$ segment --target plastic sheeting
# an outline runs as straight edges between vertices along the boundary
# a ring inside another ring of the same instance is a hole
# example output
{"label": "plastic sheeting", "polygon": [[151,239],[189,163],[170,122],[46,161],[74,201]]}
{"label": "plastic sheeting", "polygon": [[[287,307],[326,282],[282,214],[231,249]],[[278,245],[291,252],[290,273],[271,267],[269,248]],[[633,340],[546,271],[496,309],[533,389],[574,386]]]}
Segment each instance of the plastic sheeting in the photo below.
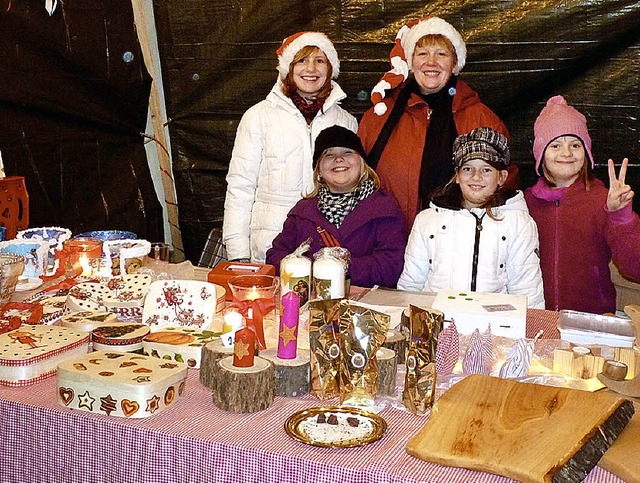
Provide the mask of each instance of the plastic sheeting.
{"label": "plastic sheeting", "polygon": [[599,177],[607,181],[606,162],[610,156],[618,162],[627,155],[632,163],[626,179],[640,192],[639,106],[640,94],[640,1],[479,0],[475,1],[408,1],[368,0],[307,2],[287,0],[256,1],[156,0],[154,6],[163,72],[181,222],[188,259],[197,260],[211,227],[221,227],[225,187],[224,181],[238,121],[245,110],[265,97],[276,80],[276,50],[283,38],[299,30],[324,30],[334,41],[341,58],[340,84],[349,96],[343,105],[358,117],[370,107],[369,91],[388,68],[388,55],[398,29],[409,20],[429,16],[441,16],[458,28],[467,42],[468,58],[461,77],[477,90],[483,100],[505,121],[511,132],[513,158],[520,167],[523,188],[535,182],[532,153],[533,122],[547,99],[558,93],[587,115]]}
{"label": "plastic sheeting", "polygon": [[57,225],[70,228],[74,232],[101,229],[121,229],[134,231],[139,237],[162,240],[162,213],[150,176],[141,132],[145,129],[151,80],[144,65],[135,30],[130,0],[83,0],[48,2],[54,8],[50,15],[45,9],[45,2],[34,0],[0,0],[0,146],[8,175],[24,175],[30,198],[31,226]]}

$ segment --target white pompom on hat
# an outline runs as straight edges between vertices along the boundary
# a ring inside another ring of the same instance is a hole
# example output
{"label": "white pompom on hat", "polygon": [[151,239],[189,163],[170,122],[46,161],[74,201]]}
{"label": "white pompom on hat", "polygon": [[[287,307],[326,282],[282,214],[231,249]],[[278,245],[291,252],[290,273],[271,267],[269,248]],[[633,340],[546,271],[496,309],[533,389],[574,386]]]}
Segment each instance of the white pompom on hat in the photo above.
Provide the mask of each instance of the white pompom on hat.
{"label": "white pompom on hat", "polygon": [[395,44],[390,53],[390,62],[392,69],[385,73],[382,78],[372,90],[371,100],[374,105],[374,112],[381,117],[388,109],[382,101],[385,97],[385,90],[389,90],[398,86],[407,79],[412,66],[412,58],[415,47],[419,40],[426,35],[442,35],[452,43],[456,52],[457,60],[453,73],[458,74],[464,66],[466,61],[466,45],[460,33],[449,23],[438,17],[428,17],[407,23],[399,30],[396,36]]}
{"label": "white pompom on hat", "polygon": [[340,64],[337,52],[331,40],[323,33],[319,32],[303,31],[292,35],[286,38],[276,52],[278,59],[278,70],[283,79],[288,75],[290,65],[297,53],[306,46],[314,46],[322,50],[331,64],[332,68],[332,78],[336,79],[339,74]]}

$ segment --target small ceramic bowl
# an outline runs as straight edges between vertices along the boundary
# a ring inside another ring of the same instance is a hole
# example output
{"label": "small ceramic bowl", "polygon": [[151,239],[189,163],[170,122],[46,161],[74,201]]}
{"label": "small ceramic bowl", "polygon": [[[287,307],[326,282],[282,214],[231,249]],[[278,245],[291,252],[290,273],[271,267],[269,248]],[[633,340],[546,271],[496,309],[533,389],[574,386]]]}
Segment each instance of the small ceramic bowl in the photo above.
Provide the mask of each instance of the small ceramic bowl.
{"label": "small ceramic bowl", "polygon": [[75,235],[74,238],[79,237],[97,238],[104,242],[107,241],[129,239],[137,239],[137,236],[134,232],[121,230],[99,230],[97,231],[90,231]]}

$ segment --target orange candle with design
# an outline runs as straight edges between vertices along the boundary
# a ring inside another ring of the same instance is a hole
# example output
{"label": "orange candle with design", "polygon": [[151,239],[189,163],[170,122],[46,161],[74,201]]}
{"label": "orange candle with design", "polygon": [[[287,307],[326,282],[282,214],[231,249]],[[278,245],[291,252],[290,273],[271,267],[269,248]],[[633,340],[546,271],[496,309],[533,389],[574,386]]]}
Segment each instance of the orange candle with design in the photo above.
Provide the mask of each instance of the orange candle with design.
{"label": "orange candle with design", "polygon": [[255,351],[255,335],[253,331],[245,327],[235,332],[234,345],[233,365],[236,367],[252,367],[254,363]]}

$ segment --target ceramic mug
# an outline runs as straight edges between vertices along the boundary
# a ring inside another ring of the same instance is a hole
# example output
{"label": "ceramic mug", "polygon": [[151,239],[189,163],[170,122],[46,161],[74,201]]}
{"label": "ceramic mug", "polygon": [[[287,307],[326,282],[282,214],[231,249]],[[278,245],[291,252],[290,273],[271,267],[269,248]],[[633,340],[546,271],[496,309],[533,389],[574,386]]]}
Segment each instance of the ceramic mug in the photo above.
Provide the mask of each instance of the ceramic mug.
{"label": "ceramic mug", "polygon": [[24,258],[24,266],[23,277],[36,278],[44,275],[48,262],[49,242],[41,240],[15,239],[0,242],[0,253],[10,253],[20,255]]}

